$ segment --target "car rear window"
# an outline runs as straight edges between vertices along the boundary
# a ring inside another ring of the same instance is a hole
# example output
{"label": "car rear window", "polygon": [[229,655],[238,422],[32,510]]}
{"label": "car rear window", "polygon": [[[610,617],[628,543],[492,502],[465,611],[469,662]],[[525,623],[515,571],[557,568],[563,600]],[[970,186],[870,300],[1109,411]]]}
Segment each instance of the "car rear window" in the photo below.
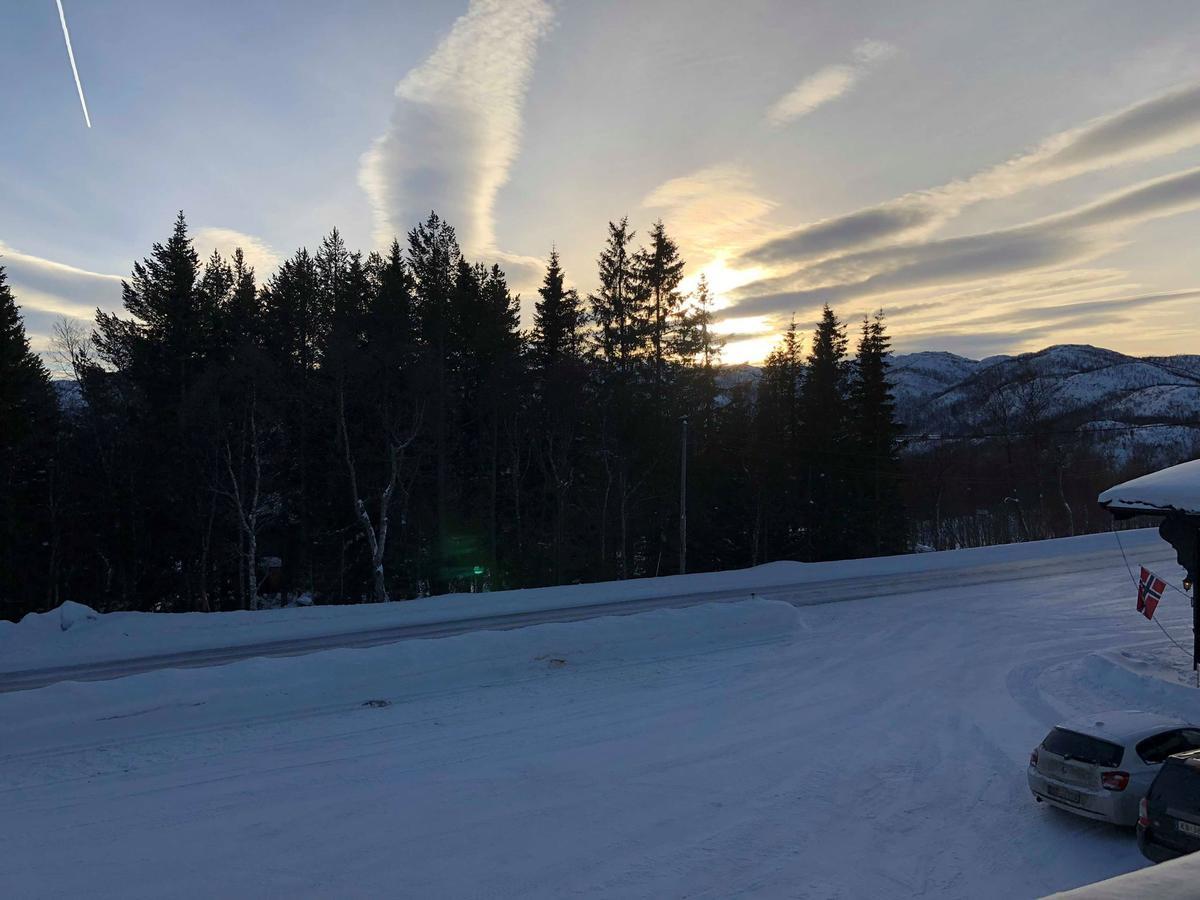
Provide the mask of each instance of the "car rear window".
{"label": "car rear window", "polygon": [[1069,759],[1106,767],[1114,767],[1120,764],[1123,754],[1123,749],[1121,745],[1061,728],[1054,728],[1042,743],[1042,747],[1049,752]]}
{"label": "car rear window", "polygon": [[1175,754],[1200,748],[1200,730],[1189,728],[1184,728],[1167,732],[1147,738],[1139,743],[1136,748],[1138,755],[1148,764],[1155,764],[1160,763],[1168,757]]}
{"label": "car rear window", "polygon": [[1167,759],[1154,782],[1151,789],[1152,799],[1158,802],[1168,802],[1172,806],[1195,811],[1200,810],[1200,765],[1186,763],[1180,759]]}

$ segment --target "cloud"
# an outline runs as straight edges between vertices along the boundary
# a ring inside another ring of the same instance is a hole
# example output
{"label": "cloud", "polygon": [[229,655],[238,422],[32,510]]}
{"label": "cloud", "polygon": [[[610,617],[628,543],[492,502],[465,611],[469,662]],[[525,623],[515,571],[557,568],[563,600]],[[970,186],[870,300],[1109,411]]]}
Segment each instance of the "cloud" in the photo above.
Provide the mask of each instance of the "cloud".
{"label": "cloud", "polygon": [[1200,82],[1175,89],[1048,138],[1033,150],[971,176],[841,216],[803,225],[773,236],[743,253],[740,262],[745,265],[798,266],[808,261],[842,253],[849,253],[902,240],[912,240],[930,234],[972,204],[1006,197],[1099,170],[1154,159],[1200,144]]}
{"label": "cloud", "polygon": [[241,248],[247,264],[254,268],[258,282],[265,282],[278,266],[282,258],[276,250],[257,237],[228,228],[214,227],[204,227],[193,231],[193,242],[202,262],[206,262],[213,252],[217,251],[227,260],[231,260],[235,249]]}
{"label": "cloud", "polygon": [[1137,184],[1080,208],[1020,226],[953,238],[898,244],[830,258],[807,267],[793,277],[770,279],[768,293],[760,293],[763,282],[741,288],[742,299],[734,306],[738,314],[765,314],[922,288],[956,284],[1066,266],[1091,259],[1113,249],[1121,232],[1132,225],[1200,207],[1200,167]]}
{"label": "cloud", "polygon": [[1200,289],[1182,290],[1041,306],[1028,306],[981,317],[971,318],[966,324],[973,328],[988,325],[1002,325],[1011,323],[1032,322],[1044,323],[1090,316],[1101,316],[1111,320],[1117,315],[1145,307],[1175,303],[1200,297]]}
{"label": "cloud", "polygon": [[935,205],[923,199],[904,198],[889,203],[817,222],[768,240],[744,254],[742,258],[743,263],[773,265],[794,264],[811,259],[817,259],[853,249],[869,247],[927,228],[935,223],[938,215]]}
{"label": "cloud", "polygon": [[803,80],[768,109],[766,117],[771,125],[779,127],[804,116],[851,91],[859,81],[869,73],[872,67],[892,56],[896,52],[893,46],[882,41],[864,40],[854,48],[855,64],[835,64],[824,67]]}
{"label": "cloud", "polygon": [[819,107],[844,95],[852,89],[859,77],[857,68],[849,65],[839,64],[827,66],[800,82],[788,93],[773,104],[767,113],[767,119],[772,125],[781,126],[810,113]]}
{"label": "cloud", "polygon": [[642,203],[643,207],[661,210],[672,232],[677,233],[687,256],[702,257],[706,259],[741,248],[760,233],[759,221],[775,207],[776,203],[756,193],[749,171],[743,166],[731,164],[718,164],[666,181],[648,194]]}
{"label": "cloud", "polygon": [[25,330],[35,350],[44,351],[49,345],[54,323],[64,316],[91,322],[97,308],[113,312],[121,307],[121,276],[95,272],[25,253],[0,242],[0,266],[6,270],[9,285],[19,306]]}
{"label": "cloud", "polygon": [[121,276],[94,272],[22,252],[0,241],[0,263],[6,270],[11,288],[24,313],[38,311],[54,315],[66,315],[91,318],[97,306],[110,311],[121,305]]}
{"label": "cloud", "polygon": [[404,233],[435,209],[456,228],[461,244],[470,255],[495,255],[494,203],[498,192],[507,180],[520,143],[523,106],[540,40],[552,23],[553,12],[546,0],[472,0],[467,12],[459,18],[432,54],[397,84],[390,126],[362,157],[358,181],[368,196],[375,215],[377,240],[382,244]]}
{"label": "cloud", "polygon": [[1044,145],[1036,165],[1046,171],[1087,171],[1097,167],[1149,159],[1168,154],[1200,143],[1200,84],[1190,84],[1128,107],[1114,114],[1101,117]]}

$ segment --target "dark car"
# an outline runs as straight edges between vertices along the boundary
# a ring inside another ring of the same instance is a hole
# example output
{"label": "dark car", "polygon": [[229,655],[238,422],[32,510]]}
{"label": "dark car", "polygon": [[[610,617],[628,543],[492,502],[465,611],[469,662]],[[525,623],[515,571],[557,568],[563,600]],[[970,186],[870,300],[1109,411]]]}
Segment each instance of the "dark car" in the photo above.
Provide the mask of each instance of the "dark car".
{"label": "dark car", "polygon": [[1164,763],[1146,795],[1141,801],[1137,826],[1137,844],[1145,857],[1155,862],[1161,862],[1200,850],[1200,749],[1170,756]]}

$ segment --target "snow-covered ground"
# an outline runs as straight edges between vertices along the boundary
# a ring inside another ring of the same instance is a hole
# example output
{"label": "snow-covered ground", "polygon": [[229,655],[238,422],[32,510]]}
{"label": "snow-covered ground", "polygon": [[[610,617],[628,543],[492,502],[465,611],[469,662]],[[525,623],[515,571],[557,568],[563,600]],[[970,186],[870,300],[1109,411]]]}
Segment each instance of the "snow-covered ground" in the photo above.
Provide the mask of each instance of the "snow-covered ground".
{"label": "snow-covered ground", "polygon": [[[334,646],[371,631],[581,609],[618,603],[644,609],[643,601],[741,600],[751,595],[784,597],[794,604],[814,604],[894,592],[892,584],[914,588],[913,577],[935,585],[946,572],[959,581],[1014,578],[1056,566],[1060,556],[1108,558],[1116,545],[1111,535],[1099,534],[1069,539],[967,549],[962,551],[812,564],[777,562],[742,570],[502,592],[446,595],[405,602],[343,606],[321,606],[247,612],[163,614],[131,613],[97,614],[76,602],[47,613],[29,614],[17,624],[0,620],[0,691],[7,673],[245,647],[261,652],[264,643],[327,640]],[[1128,550],[1162,547],[1155,528],[1124,532],[1121,538]]]}
{"label": "snow-covered ground", "polygon": [[[1179,651],[1133,610],[1133,588],[1112,535],[1015,548],[920,555],[899,563],[863,560],[824,568],[830,589],[869,575],[890,586],[877,597],[797,607],[785,595],[522,628],[184,670],[162,670],[103,682],[65,683],[0,695],[0,809],[4,809],[3,892],[6,897],[379,896],[457,897],[600,896],[641,897],[1033,897],[1139,868],[1143,863],[1130,833],[1036,806],[1023,780],[1029,751],[1051,725],[1076,713],[1134,706],[1200,718],[1200,693],[1177,675]],[[51,628],[35,620],[0,631],[0,655],[24,645],[23,663],[95,658],[87,633],[103,636],[111,626],[102,618]],[[1147,532],[1123,536],[1131,561],[1177,579],[1171,549]],[[1158,615],[1181,642],[1190,637],[1187,602],[1169,592]],[[400,615],[410,604],[387,610],[279,611],[260,618]],[[135,649],[149,645],[141,630],[174,627],[166,617],[123,618]],[[737,588],[737,573],[713,577],[720,590]]]}

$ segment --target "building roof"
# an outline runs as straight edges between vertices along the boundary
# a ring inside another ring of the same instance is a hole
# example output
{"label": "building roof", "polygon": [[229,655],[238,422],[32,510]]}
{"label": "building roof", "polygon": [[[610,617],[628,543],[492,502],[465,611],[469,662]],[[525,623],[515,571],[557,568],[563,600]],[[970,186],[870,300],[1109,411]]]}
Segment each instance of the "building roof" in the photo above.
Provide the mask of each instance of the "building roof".
{"label": "building roof", "polygon": [[1135,514],[1163,515],[1174,512],[1190,515],[1200,515],[1200,460],[1193,460],[1139,477],[1111,488],[1100,494],[1098,500],[1100,504],[1111,511]]}

